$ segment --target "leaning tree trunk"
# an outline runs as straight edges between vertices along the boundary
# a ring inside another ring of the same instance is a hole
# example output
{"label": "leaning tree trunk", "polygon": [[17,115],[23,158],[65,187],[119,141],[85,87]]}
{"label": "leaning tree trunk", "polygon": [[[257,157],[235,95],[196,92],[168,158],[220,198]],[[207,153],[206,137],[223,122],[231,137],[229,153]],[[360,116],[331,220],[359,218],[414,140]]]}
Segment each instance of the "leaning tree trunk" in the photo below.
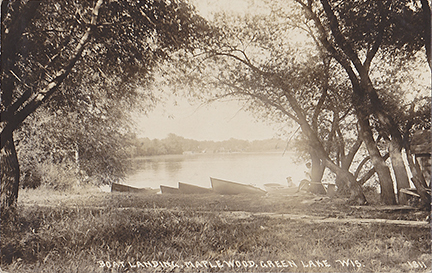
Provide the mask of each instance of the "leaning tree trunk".
{"label": "leaning tree trunk", "polygon": [[408,164],[409,162],[410,169],[413,175],[412,180],[413,183],[417,190],[419,195],[420,195],[420,206],[423,208],[430,208],[431,196],[426,190],[427,186],[420,168],[417,163],[415,158],[413,161],[413,156],[408,148],[406,148],[406,153]]}
{"label": "leaning tree trunk", "polygon": [[[339,188],[337,189],[338,195],[339,195],[343,196],[349,194],[349,190],[343,178],[339,176],[337,176],[336,179],[336,186]],[[342,159],[341,164],[341,168],[344,170],[349,171],[352,161],[349,161],[345,159]],[[355,175],[354,178],[356,178]]]}
{"label": "leaning tree trunk", "polygon": [[321,161],[321,160],[316,153],[311,147],[310,149],[310,153],[312,165],[311,170],[311,182],[321,182],[323,175],[324,171],[324,167]]}
{"label": "leaning tree trunk", "polygon": [[379,151],[375,142],[372,135],[371,129],[369,124],[369,120],[358,110],[358,122],[360,126],[360,130],[362,137],[368,151],[369,155],[379,179],[381,188],[381,197],[383,202],[388,205],[392,205],[396,204],[396,200],[394,192],[393,182],[390,171]]}
{"label": "leaning tree trunk", "polygon": [[407,196],[399,191],[403,188],[410,188],[409,184],[408,175],[403,160],[401,151],[401,147],[396,140],[392,139],[389,144],[389,152],[392,166],[396,180],[397,186],[398,204],[407,204]]}
{"label": "leaning tree trunk", "polygon": [[[340,157],[341,159],[341,168],[347,171],[349,171],[350,168],[355,156],[363,142],[359,136],[358,138],[354,144],[349,151],[349,152],[346,156],[344,151],[341,155]],[[336,185],[338,186],[338,194],[345,195],[348,193],[348,189],[346,188],[346,184],[340,177],[336,177]],[[358,175],[354,175],[354,178],[357,180]]]}
{"label": "leaning tree trunk", "polygon": [[[357,202],[359,205],[367,203],[364,195],[360,186],[352,174],[345,170],[343,170],[330,159],[315,131],[311,127],[308,122],[304,114],[303,110],[298,103],[296,99],[292,95],[285,85],[278,84],[277,87],[281,88],[291,107],[297,116],[297,122],[300,126],[302,131],[306,136],[308,140],[309,147],[314,150],[314,152],[324,165],[337,175],[339,175],[346,180],[351,193],[350,197],[350,201]],[[278,80],[278,82],[284,82]]]}
{"label": "leaning tree trunk", "polygon": [[311,148],[314,149],[316,154],[321,160],[327,168],[328,168],[339,177],[345,181],[348,187],[350,194],[349,201],[354,202],[360,205],[366,204],[367,202],[362,190],[361,186],[354,177],[348,170],[343,169],[332,161],[328,156],[328,155],[321,144],[318,138],[313,133],[308,126],[302,126],[302,130],[305,132],[308,137]]}
{"label": "leaning tree trunk", "polygon": [[3,213],[5,209],[7,209],[13,205],[14,205],[18,197],[19,177],[20,173],[17,155],[12,135],[6,140],[6,143],[1,150],[1,194],[0,192],[1,200],[1,212]]}
{"label": "leaning tree trunk", "polygon": [[332,171],[341,179],[347,182],[346,184],[347,184],[350,194],[350,201],[359,204],[367,204],[366,199],[363,193],[361,186],[351,173],[347,170],[345,170],[335,164],[330,159],[326,159],[326,166]]}

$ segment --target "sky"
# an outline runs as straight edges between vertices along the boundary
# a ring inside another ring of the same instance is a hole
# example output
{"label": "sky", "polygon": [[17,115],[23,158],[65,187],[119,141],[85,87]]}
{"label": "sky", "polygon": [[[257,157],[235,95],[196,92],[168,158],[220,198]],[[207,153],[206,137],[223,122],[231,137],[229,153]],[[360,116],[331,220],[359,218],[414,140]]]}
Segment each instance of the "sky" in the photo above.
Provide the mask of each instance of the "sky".
{"label": "sky", "polygon": [[[173,106],[174,102],[168,103],[164,106],[159,105],[154,111],[149,113],[148,116],[136,116],[135,120],[138,128],[138,137],[145,137],[162,139],[171,133],[187,138],[199,140],[210,140],[219,141],[233,138],[249,140],[266,139],[276,137],[281,134],[281,128],[285,125],[268,125],[263,122],[257,122],[250,113],[243,112],[238,104],[234,102],[215,102],[209,106],[201,106],[198,104],[190,105],[184,100],[180,100],[177,106]],[[260,5],[260,0],[190,0],[196,7],[199,13],[208,20],[212,19],[212,14],[219,11],[242,15],[246,13],[264,13],[268,11]],[[426,68],[425,78],[424,82],[429,86],[430,82],[430,76],[429,69]],[[288,131],[293,131],[294,128],[283,128]]]}
{"label": "sky", "polygon": [[[147,137],[151,139],[157,138],[162,139],[171,133],[187,138],[199,140],[209,140],[218,141],[227,140],[231,138],[250,140],[270,139],[277,136],[281,126],[267,125],[263,122],[257,122],[251,114],[241,110],[241,106],[232,101],[228,102],[215,102],[208,106],[201,106],[198,104],[190,105],[187,101],[176,98],[178,104],[173,107],[173,102],[160,105],[153,111],[146,115],[136,116],[135,120],[138,127],[138,137]],[[246,12],[262,12],[262,9],[253,10],[256,6],[254,0],[192,0],[200,14],[207,19],[211,19],[213,12],[223,11],[228,12],[244,14]]]}
{"label": "sky", "polygon": [[161,105],[157,106],[155,110],[148,114],[148,117],[142,115],[135,118],[138,125],[138,136],[143,137],[163,139],[170,133],[190,139],[201,140],[209,140],[218,141],[227,140],[231,138],[251,140],[267,139],[277,137],[279,130],[282,126],[268,125],[261,121],[256,121],[251,114],[241,110],[241,107],[235,101],[225,102],[215,102],[209,105],[201,105],[197,104],[191,105],[185,100],[177,100],[177,106],[165,106]]}

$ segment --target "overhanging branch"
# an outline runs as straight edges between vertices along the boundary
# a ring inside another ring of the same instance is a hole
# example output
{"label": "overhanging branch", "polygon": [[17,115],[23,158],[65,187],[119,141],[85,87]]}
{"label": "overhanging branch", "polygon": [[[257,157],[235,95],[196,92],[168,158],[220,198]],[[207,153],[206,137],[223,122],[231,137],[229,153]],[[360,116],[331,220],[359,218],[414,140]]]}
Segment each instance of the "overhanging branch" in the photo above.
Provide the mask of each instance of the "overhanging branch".
{"label": "overhanging branch", "polygon": [[[32,113],[46,101],[50,98],[64,80],[70,73],[76,63],[81,56],[85,46],[89,39],[91,33],[96,25],[99,10],[104,0],[98,0],[93,9],[91,23],[88,27],[75,48],[67,65],[62,69],[57,72],[53,80],[47,84],[44,88],[34,95],[29,97],[30,101],[25,102],[17,107],[18,112],[11,114],[5,122],[5,124],[0,135],[1,141],[1,148],[3,148],[10,136],[17,127]],[[19,110],[18,110],[21,106],[24,106]]]}

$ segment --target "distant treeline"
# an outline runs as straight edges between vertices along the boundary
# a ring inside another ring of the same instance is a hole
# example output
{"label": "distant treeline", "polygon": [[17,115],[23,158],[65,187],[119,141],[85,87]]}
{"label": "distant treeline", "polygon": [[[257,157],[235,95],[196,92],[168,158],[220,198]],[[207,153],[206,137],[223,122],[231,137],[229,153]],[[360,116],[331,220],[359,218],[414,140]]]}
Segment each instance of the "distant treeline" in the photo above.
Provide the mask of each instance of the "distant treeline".
{"label": "distant treeline", "polygon": [[283,151],[286,145],[286,141],[279,139],[256,140],[252,141],[242,140],[232,138],[224,141],[201,141],[189,139],[173,134],[169,134],[166,138],[162,139],[137,138],[132,141],[132,149],[131,154],[135,157],[144,156],[191,153],[218,153],[241,152],[256,152],[279,151]]}

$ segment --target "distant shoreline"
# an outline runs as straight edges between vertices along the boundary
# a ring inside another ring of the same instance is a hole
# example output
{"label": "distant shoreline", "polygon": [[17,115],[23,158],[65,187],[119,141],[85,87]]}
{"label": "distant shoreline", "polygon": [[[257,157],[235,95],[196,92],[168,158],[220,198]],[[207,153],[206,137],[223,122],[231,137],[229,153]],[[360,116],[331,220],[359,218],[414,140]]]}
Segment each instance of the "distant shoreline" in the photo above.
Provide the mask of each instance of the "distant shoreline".
{"label": "distant shoreline", "polygon": [[248,152],[250,151],[242,152],[225,152],[203,153],[193,153],[173,154],[169,154],[155,155],[143,156],[133,157],[126,159],[132,161],[149,159],[160,158],[178,158],[188,156],[209,155],[232,155],[241,154],[243,155],[248,154],[252,155],[263,154],[280,154],[284,156],[290,156],[294,152],[285,152],[285,155],[283,155],[283,151],[281,150],[277,150],[279,151],[254,151]]}

